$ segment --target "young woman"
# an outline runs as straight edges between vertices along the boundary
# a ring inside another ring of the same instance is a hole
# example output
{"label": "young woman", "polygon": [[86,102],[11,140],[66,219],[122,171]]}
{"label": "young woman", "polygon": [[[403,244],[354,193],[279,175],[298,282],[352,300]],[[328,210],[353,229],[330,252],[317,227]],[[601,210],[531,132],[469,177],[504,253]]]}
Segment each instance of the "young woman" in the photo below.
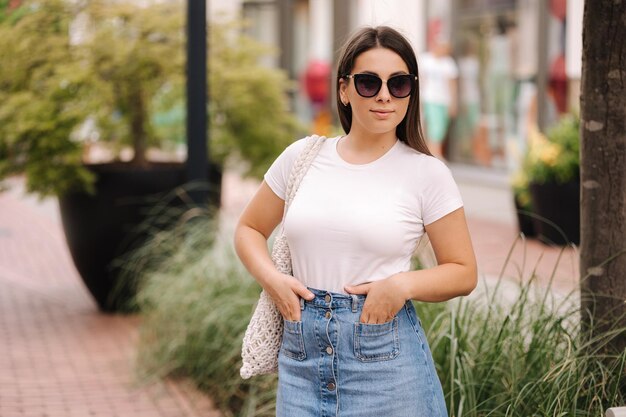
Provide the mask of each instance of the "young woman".
{"label": "young woman", "polygon": [[[476,264],[459,192],[447,167],[428,152],[420,126],[418,69],[415,54],[405,38],[389,26],[361,29],[345,45],[337,71],[337,104],[345,136],[326,139],[300,186],[283,224],[292,256],[293,277],[279,273],[271,262],[266,241],[281,220],[283,212],[286,184],[290,168],[305,144],[304,139],[291,144],[275,161],[253,199],[242,214],[235,233],[235,248],[244,265],[274,300],[285,320],[283,341],[279,356],[279,385],[277,399],[277,416],[296,417],[331,416],[354,417],[447,417],[443,395],[424,332],[410,300],[439,302],[470,293],[476,285]],[[426,270],[410,271],[410,259],[423,233],[427,232],[439,265]]]}

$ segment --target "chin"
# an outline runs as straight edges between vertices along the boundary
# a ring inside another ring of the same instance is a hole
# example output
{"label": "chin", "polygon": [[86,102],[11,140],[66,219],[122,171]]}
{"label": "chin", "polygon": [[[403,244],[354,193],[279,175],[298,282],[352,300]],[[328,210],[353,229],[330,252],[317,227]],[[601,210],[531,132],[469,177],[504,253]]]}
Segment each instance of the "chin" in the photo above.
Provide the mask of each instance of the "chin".
{"label": "chin", "polygon": [[396,123],[385,123],[384,125],[382,124],[378,124],[369,126],[367,130],[372,133],[377,134],[384,134],[388,133],[392,131],[395,132],[397,125]]}

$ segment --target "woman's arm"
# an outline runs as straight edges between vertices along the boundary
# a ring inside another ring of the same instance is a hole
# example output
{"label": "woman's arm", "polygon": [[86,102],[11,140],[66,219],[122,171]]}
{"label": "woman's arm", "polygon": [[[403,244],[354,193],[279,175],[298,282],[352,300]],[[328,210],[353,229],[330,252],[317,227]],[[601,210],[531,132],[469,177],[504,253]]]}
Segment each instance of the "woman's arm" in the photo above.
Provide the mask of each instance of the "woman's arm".
{"label": "woman's arm", "polygon": [[383,280],[346,288],[349,293],[362,294],[368,294],[363,310],[361,321],[365,323],[384,323],[394,317],[408,299],[427,302],[439,302],[448,300],[461,295],[468,295],[477,285],[477,267],[463,208],[460,208],[425,227],[435,253],[438,265],[430,269],[402,272]]}
{"label": "woman's arm", "polygon": [[237,225],[234,236],[235,249],[242,262],[251,274],[268,293],[272,298],[282,314],[286,319],[295,321],[300,319],[300,311],[299,296],[310,300],[314,295],[300,282],[291,276],[280,273],[275,267],[270,257],[267,246],[267,240],[282,218],[284,207],[284,201],[275,194],[264,181],[242,214]]}
{"label": "woman's arm", "polygon": [[407,299],[429,302],[439,302],[448,300],[458,296],[469,295],[476,286],[477,282],[477,266],[463,208],[460,208],[425,227],[437,260],[437,266],[429,269],[399,273],[397,279],[405,283]]}

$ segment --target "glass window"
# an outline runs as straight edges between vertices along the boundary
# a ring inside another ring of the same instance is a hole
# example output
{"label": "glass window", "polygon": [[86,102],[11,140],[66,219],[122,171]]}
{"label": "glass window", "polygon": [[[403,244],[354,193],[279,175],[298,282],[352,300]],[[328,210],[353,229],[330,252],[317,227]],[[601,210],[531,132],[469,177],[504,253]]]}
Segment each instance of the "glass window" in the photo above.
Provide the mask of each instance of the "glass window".
{"label": "glass window", "polygon": [[[246,25],[245,33],[266,45],[278,47],[279,43],[278,22],[278,13],[276,5],[274,1],[252,1],[243,3],[243,15]],[[266,54],[261,59],[261,64],[270,67],[275,67],[279,66],[278,54]]]}

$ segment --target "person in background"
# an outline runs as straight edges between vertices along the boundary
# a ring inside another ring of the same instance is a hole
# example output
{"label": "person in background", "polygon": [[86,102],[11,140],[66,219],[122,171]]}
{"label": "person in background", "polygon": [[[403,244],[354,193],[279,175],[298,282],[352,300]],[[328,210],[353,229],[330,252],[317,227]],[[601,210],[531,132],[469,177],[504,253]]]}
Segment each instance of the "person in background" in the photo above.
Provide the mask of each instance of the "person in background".
{"label": "person in background", "polygon": [[459,74],[459,84],[460,96],[458,101],[460,103],[457,122],[457,131],[462,142],[466,146],[468,153],[471,153],[479,139],[479,125],[481,114],[480,87],[480,63],[477,54],[475,40],[469,37],[464,38],[461,48],[461,55],[458,60]]}
{"label": "person in background", "polygon": [[[248,270],[272,298],[285,320],[278,362],[278,385],[275,414],[280,417],[340,416],[345,417],[447,417],[445,400],[422,325],[411,301],[440,302],[471,293],[477,282],[476,263],[459,191],[446,164],[430,154],[421,130],[419,98],[420,82],[415,54],[406,38],[388,26],[361,28],[344,46],[337,69],[336,93],[339,118],[346,135],[325,139],[302,182],[283,222],[284,231],[291,253],[293,275],[282,274],[273,266],[266,242],[282,218],[287,183],[292,166],[306,144],[306,138],[293,143],[272,163],[259,189],[239,219],[234,238],[236,252]],[[427,232],[438,264],[430,269],[411,270],[411,257]]]}
{"label": "person in background", "polygon": [[459,71],[454,59],[450,56],[451,48],[449,43],[441,40],[435,40],[429,51],[423,54],[420,60],[420,75],[422,79],[422,102],[424,113],[424,119],[429,149],[436,157],[443,159],[443,142],[447,134],[451,119],[457,115],[457,83]]}

